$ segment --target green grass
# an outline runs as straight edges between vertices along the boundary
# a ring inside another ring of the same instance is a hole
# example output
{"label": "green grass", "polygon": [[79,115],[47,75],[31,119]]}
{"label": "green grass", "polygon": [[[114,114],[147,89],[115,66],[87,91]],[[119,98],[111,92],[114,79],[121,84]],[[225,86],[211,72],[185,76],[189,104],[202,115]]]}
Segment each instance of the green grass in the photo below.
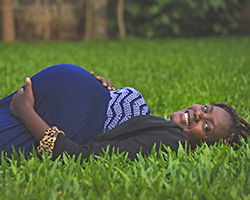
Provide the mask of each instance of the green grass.
{"label": "green grass", "polygon": [[[173,39],[148,41],[137,39],[133,39],[121,41],[102,41],[82,42],[18,43],[8,44],[0,43],[0,69],[1,73],[0,86],[0,98],[4,97],[21,87],[26,76],[31,76],[43,69],[52,65],[63,63],[69,63],[78,65],[90,71],[94,70],[96,74],[106,77],[113,83],[116,88],[131,86],[139,90],[146,100],[151,110],[154,115],[168,119],[172,113],[196,103],[201,104],[226,103],[232,105],[240,115],[250,124],[250,37],[238,38]],[[65,156],[64,161],[65,165],[59,160],[53,162],[46,156],[40,162],[34,154],[28,161],[22,158],[13,158],[8,166],[3,157],[0,169],[0,199],[117,199],[250,199],[250,180],[249,176],[250,166],[250,150],[248,141],[239,151],[234,151],[227,146],[209,147],[205,145],[198,149],[194,155],[187,156],[181,148],[177,156],[171,152],[167,155],[161,153],[157,156],[154,150],[147,158],[143,158],[139,155],[136,161],[132,162],[121,155],[106,156],[80,164],[73,161]]]}

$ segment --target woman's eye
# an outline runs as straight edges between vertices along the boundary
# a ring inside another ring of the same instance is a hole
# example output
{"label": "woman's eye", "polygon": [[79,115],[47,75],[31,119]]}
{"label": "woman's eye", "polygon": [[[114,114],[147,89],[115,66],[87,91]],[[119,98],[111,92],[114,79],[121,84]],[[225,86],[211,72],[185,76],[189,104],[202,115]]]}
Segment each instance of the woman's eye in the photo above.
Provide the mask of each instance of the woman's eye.
{"label": "woman's eye", "polygon": [[206,132],[209,132],[210,131],[210,127],[208,123],[206,121],[205,123],[205,127],[204,127]]}
{"label": "woman's eye", "polygon": [[206,106],[204,106],[204,112],[207,113],[208,111],[208,107]]}

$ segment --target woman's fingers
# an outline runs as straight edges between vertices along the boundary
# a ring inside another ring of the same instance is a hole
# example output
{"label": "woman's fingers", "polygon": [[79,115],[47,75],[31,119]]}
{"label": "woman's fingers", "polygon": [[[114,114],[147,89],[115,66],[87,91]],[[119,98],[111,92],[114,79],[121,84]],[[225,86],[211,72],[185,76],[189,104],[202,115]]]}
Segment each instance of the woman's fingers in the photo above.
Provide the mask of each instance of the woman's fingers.
{"label": "woman's fingers", "polygon": [[29,93],[33,93],[32,90],[32,85],[31,81],[29,77],[28,76],[25,80],[25,92]]}
{"label": "woman's fingers", "polygon": [[90,74],[99,81],[101,80],[101,77],[99,76],[95,76],[94,72],[92,71],[91,70]]}
{"label": "woman's fingers", "polygon": [[108,87],[107,81],[108,82],[105,78],[101,77],[101,81],[100,79],[101,84],[105,87]]}
{"label": "woman's fingers", "polygon": [[27,97],[27,101],[33,108],[34,106],[34,97],[32,87],[32,83],[30,78],[28,76],[25,80],[25,92],[27,96],[26,99]]}
{"label": "woman's fingers", "polygon": [[99,76],[94,77],[100,82],[101,82],[101,77]]}
{"label": "woman's fingers", "polygon": [[108,80],[103,77],[97,76],[95,76],[93,71],[91,71],[90,74],[94,77],[106,88],[110,91],[114,91],[115,89],[112,85],[112,83]]}
{"label": "woman's fingers", "polygon": [[114,91],[115,89],[112,85],[112,83],[108,80],[102,77],[100,82],[101,82],[104,87],[105,87],[110,91]]}

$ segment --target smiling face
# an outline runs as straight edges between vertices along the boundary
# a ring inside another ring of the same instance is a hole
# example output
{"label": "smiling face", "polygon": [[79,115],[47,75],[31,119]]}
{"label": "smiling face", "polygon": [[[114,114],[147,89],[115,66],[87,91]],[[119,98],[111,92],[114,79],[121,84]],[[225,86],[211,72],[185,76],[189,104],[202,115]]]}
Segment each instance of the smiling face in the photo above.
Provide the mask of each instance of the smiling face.
{"label": "smiling face", "polygon": [[206,106],[198,105],[192,105],[190,107],[178,112],[173,113],[170,118],[172,121],[182,127],[184,133],[188,139],[191,146],[194,148],[198,145],[203,141],[209,145],[214,143],[221,138],[225,138],[227,131],[232,123],[230,115],[227,111],[222,108],[216,106],[210,105]]}

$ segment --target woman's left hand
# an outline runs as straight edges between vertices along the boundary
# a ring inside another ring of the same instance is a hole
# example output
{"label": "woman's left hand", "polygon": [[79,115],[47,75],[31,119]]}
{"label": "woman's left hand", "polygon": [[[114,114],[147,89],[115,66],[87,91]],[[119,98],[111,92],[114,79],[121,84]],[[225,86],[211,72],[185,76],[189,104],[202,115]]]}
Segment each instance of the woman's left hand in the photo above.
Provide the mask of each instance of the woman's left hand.
{"label": "woman's left hand", "polygon": [[10,104],[10,112],[16,117],[20,119],[22,119],[22,118],[28,110],[33,110],[34,108],[34,103],[35,101],[33,93],[31,79],[27,77],[25,80],[25,89],[22,88],[17,91],[14,95]]}
{"label": "woman's left hand", "polygon": [[97,76],[95,76],[93,71],[91,71],[90,74],[94,77],[106,88],[110,91],[115,91],[115,88],[113,87],[111,82],[103,77]]}

